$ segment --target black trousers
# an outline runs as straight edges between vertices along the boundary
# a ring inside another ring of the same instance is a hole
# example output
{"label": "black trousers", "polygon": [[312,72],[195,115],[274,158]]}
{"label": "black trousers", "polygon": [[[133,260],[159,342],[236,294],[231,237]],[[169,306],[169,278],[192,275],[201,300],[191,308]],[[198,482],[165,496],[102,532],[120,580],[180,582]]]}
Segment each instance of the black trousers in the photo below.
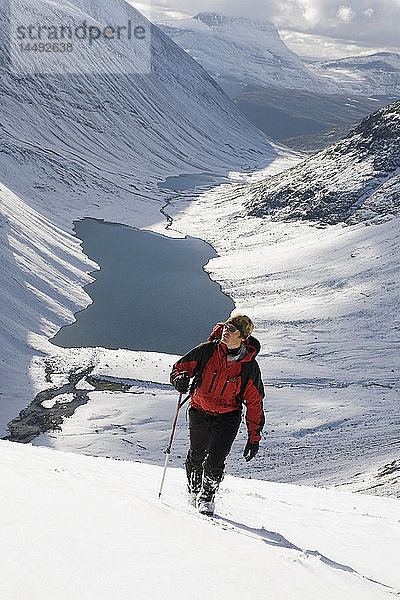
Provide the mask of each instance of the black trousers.
{"label": "black trousers", "polygon": [[213,484],[214,492],[222,479],[226,460],[238,431],[241,420],[241,411],[237,410],[217,415],[212,415],[200,410],[190,407],[189,414],[190,447],[186,461],[186,469],[188,480],[188,491],[199,492],[204,479]]}

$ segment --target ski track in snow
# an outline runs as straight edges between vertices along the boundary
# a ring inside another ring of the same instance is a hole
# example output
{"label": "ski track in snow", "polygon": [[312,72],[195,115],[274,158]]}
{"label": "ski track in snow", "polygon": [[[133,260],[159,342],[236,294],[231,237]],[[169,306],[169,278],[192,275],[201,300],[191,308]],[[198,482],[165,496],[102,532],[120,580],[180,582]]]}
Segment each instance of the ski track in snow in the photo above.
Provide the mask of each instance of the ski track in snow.
{"label": "ski track in snow", "polygon": [[201,600],[204,596],[240,599],[249,595],[254,598],[318,600],[322,597],[332,600],[378,600],[392,597],[399,589],[397,554],[400,530],[396,500],[339,492],[225,477],[217,499],[217,518],[202,517],[187,507],[184,490],[185,476],[183,469],[169,469],[162,499],[157,498],[162,469],[155,466],[62,453],[1,441],[0,474],[4,485],[0,491],[2,539],[5,549],[0,590],[4,597],[12,596],[22,600],[81,597],[100,600],[118,592],[119,599],[152,597]]}

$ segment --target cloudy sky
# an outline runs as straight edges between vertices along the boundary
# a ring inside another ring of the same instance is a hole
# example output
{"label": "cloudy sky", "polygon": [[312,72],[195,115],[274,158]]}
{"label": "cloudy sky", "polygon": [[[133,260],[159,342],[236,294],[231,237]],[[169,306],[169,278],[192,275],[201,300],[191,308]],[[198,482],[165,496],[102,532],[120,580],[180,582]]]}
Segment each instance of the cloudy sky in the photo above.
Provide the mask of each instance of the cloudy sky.
{"label": "cloudy sky", "polygon": [[400,0],[222,0],[156,0],[150,5],[149,0],[129,1],[140,10],[154,20],[185,18],[201,11],[207,11],[238,16],[249,16],[261,20],[272,21],[277,27],[282,38],[288,46],[302,56],[323,57],[338,57],[373,53],[379,51],[391,51],[400,52]]}

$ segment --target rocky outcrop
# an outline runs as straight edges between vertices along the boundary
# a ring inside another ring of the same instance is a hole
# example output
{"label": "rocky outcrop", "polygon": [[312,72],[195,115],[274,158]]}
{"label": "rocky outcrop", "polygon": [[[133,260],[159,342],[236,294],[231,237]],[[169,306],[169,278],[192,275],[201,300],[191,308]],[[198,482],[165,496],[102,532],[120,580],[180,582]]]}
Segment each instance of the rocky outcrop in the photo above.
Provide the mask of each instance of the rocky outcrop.
{"label": "rocky outcrop", "polygon": [[[8,427],[11,433],[3,439],[15,442],[26,443],[30,442],[42,433],[49,431],[61,430],[61,425],[65,418],[72,416],[77,408],[88,401],[88,390],[80,389],[76,388],[77,384],[93,371],[93,366],[83,370],[75,370],[70,373],[68,377],[68,383],[58,388],[53,387],[40,392],[36,396],[32,403],[26,408],[21,411],[18,416],[9,423]],[[69,396],[69,401],[65,402],[57,401],[56,397]],[[51,379],[51,370],[46,368],[46,380]],[[46,402],[52,405],[46,408]]]}
{"label": "rocky outcrop", "polygon": [[284,172],[252,185],[248,189],[246,204],[249,214],[262,217],[270,214],[273,220],[308,220],[331,224],[342,222],[349,224],[374,219],[381,219],[400,214],[400,175],[398,171],[400,167],[400,100],[370,115],[351,131],[347,137],[311,158]]}

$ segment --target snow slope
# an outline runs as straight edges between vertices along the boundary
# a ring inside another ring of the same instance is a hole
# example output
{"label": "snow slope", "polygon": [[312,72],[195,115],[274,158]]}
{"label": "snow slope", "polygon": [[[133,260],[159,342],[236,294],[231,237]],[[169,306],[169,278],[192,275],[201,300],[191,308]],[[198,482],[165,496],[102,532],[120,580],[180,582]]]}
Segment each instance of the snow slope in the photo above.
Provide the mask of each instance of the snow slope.
{"label": "snow slope", "polygon": [[180,46],[194,58],[219,82],[238,83],[246,85],[250,84],[289,88],[328,93],[328,89],[333,93],[338,91],[337,85],[321,71],[317,74],[311,71],[296,54],[287,47],[281,39],[276,28],[272,23],[248,18],[225,16],[212,13],[199,13],[191,19],[175,20],[159,24],[162,29]]}
{"label": "snow slope", "polygon": [[400,57],[399,53],[381,52],[365,56],[348,57],[336,60],[313,62],[308,64],[308,68],[317,76],[325,76],[330,78],[337,83],[338,87],[343,93],[347,92],[360,95],[385,96],[390,96],[394,98],[399,98],[400,94]]}
{"label": "snow slope", "polygon": [[[163,33],[145,21],[151,30],[152,73],[133,74],[124,70],[135,57],[130,46],[119,48],[117,53],[87,55],[82,51],[74,56],[73,73],[17,74],[10,69],[4,45],[0,47],[1,105],[0,204],[0,279],[2,319],[0,335],[1,356],[0,365],[0,423],[3,431],[8,421],[30,402],[32,391],[28,365],[40,338],[52,336],[62,324],[73,321],[73,313],[91,301],[80,287],[90,279],[86,273],[94,267],[82,253],[79,243],[71,234],[73,221],[86,215],[143,227],[165,220],[160,211],[171,194],[156,185],[166,176],[207,170],[226,175],[234,167],[240,169],[270,162],[285,151],[274,146],[257,130],[249,124],[206,72]],[[13,22],[40,21],[47,16],[61,20],[73,13],[77,22],[93,22],[92,12],[96,12],[97,23],[123,22],[140,17],[134,8],[122,0],[111,4],[98,0],[90,2],[90,13],[84,0],[51,2],[12,0]],[[10,19],[3,5],[0,10],[0,27],[5,30]],[[43,66],[52,66],[50,55],[42,54]]]}
{"label": "snow slope", "polygon": [[82,598],[101,600],[117,595],[119,599],[156,597],[199,600],[209,596],[234,599],[253,598],[326,600],[383,600],[398,592],[400,584],[397,566],[397,549],[400,539],[397,501],[256,481],[248,481],[227,477],[222,485],[217,505],[218,518],[212,520],[198,516],[186,505],[183,470],[169,470],[162,500],[157,499],[162,468],[130,462],[121,462],[71,455],[1,441],[0,477],[4,483],[1,489],[1,547],[3,562],[0,596],[25,600]]}
{"label": "snow slope", "polygon": [[88,298],[82,287],[92,279],[86,272],[96,267],[82,252],[79,240],[56,225],[48,218],[36,211],[0,183],[0,279],[1,283],[0,310],[1,315],[0,334],[1,359],[0,364],[0,424],[3,432],[7,423],[20,409],[29,404],[32,387],[32,382],[29,371],[30,362],[34,353],[35,335],[50,336],[60,323],[71,320],[78,306],[87,305]]}
{"label": "snow slope", "polygon": [[[19,75],[9,71],[3,54],[0,60],[2,81],[2,183],[34,208],[71,227],[72,219],[84,211],[100,216],[130,209],[132,220],[144,213],[143,221],[153,218],[157,210],[148,199],[148,193],[155,190],[155,182],[167,174],[215,169],[225,173],[236,164],[241,166],[270,161],[276,156],[276,151],[261,133],[249,124],[205,71],[156,27],[145,21],[151,30],[152,74],[131,74],[124,71],[125,62],[135,58],[129,46],[123,48],[125,54],[93,55],[93,74],[87,72],[89,58],[82,53],[75,55],[74,74],[34,75]],[[129,17],[135,19],[138,11],[122,0],[109,4],[100,0],[92,3],[103,22],[123,22]],[[27,12],[39,20],[48,5],[37,0],[27,3],[22,0],[14,0],[13,7],[14,20],[22,19]],[[66,0],[51,4],[52,10],[61,19],[71,5]],[[91,16],[80,6],[86,3],[82,0],[73,2],[78,22]],[[7,19],[3,9],[0,14],[2,28],[7,26]]]}
{"label": "snow slope", "polygon": [[176,19],[160,23],[160,27],[180,46],[201,64],[220,83],[240,84],[231,95],[236,96],[242,86],[250,85],[299,90],[305,90],[311,93],[369,96],[387,96],[393,100],[398,98],[400,93],[400,63],[399,54],[384,52],[363,56],[349,57],[328,61],[311,61],[303,60],[282,41],[275,26],[271,22],[257,21],[250,18],[225,16],[214,13],[201,13],[190,19]]}
{"label": "snow slope", "polygon": [[399,176],[400,160],[398,141],[400,130],[400,101],[381,109],[366,118],[342,140],[304,162],[287,171],[283,176],[279,175],[254,184],[248,191],[247,206],[251,214],[259,216],[270,214],[273,219],[303,219],[333,224],[341,222],[352,223],[389,218],[400,213],[400,180]]}

